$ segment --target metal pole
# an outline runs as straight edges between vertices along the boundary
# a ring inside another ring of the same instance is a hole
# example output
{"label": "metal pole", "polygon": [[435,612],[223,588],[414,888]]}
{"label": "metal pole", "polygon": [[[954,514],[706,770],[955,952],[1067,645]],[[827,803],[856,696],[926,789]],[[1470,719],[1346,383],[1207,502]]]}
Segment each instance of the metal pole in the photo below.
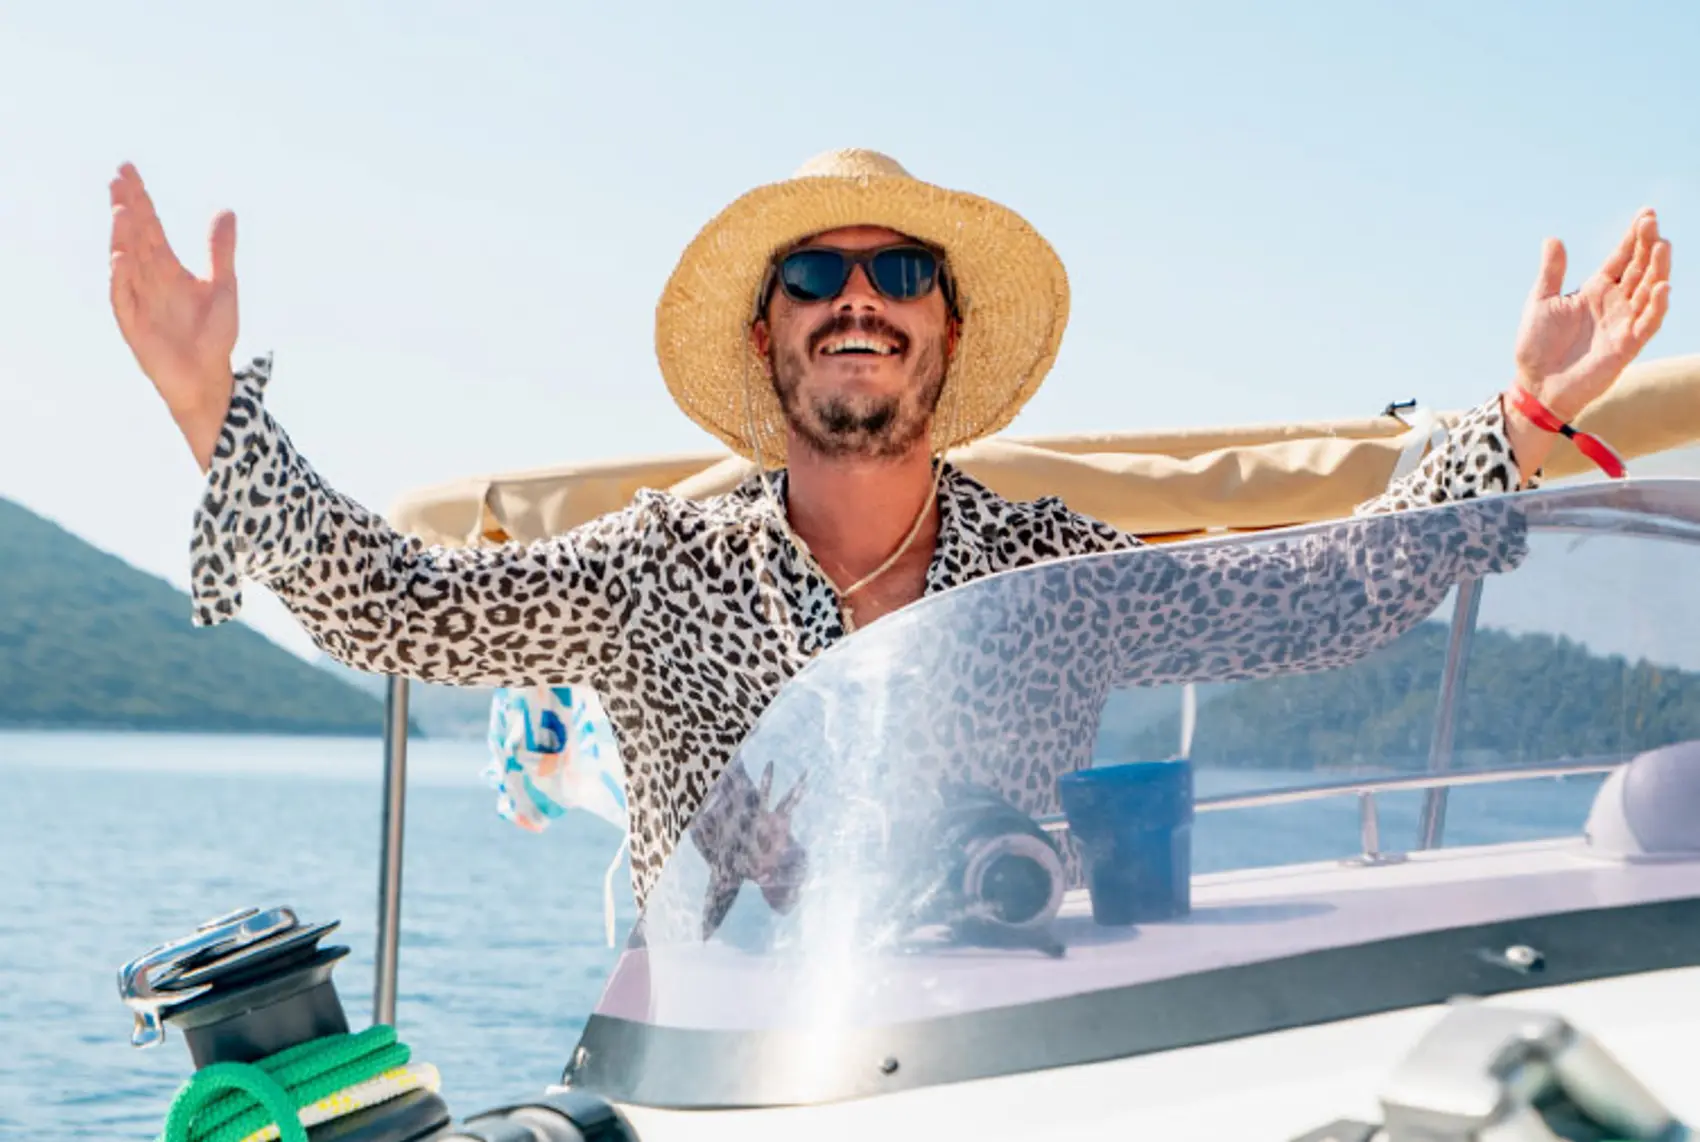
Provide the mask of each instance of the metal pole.
{"label": "metal pole", "polygon": [[408,729],[408,679],[394,675],[388,679],[384,736],[384,771],[381,850],[378,898],[378,916],[373,1023],[394,1025],[399,951],[399,927],[402,871]]}
{"label": "metal pole", "polygon": [[1379,822],[1374,792],[1365,792],[1359,793],[1360,811],[1360,836],[1362,855],[1368,861],[1376,861],[1381,855],[1379,836]]}
{"label": "metal pole", "polygon": [[[1481,584],[1479,580],[1466,580],[1458,584],[1431,744],[1428,767],[1430,773],[1442,772],[1451,768],[1457,714],[1469,651],[1480,608]],[[1425,799],[1419,829],[1419,849],[1431,849],[1439,846],[1443,837],[1448,790],[1445,786],[1429,789]]]}

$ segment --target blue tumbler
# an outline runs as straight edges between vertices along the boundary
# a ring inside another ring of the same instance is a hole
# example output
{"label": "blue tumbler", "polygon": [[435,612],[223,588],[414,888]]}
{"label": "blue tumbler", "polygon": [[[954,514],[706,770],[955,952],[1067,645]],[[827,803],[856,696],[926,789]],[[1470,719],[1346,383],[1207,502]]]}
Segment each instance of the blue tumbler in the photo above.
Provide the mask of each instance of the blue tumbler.
{"label": "blue tumbler", "polygon": [[1193,810],[1193,770],[1189,760],[1128,763],[1078,770],[1058,779],[1058,793],[1071,833],[1084,859],[1094,920],[1100,925],[1119,926],[1183,916],[1190,911],[1191,854]]}

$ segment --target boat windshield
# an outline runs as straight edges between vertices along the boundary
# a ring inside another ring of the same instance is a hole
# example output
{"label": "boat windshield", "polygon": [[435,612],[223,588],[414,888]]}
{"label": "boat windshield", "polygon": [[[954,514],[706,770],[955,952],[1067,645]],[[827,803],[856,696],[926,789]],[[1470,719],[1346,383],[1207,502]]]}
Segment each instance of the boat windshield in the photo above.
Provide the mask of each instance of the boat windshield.
{"label": "boat windshield", "polygon": [[1700,964],[1700,481],[1658,479],[1554,489],[1302,528],[1064,560],[978,580],[882,619],[820,656],[783,689],[712,789],[664,869],[564,1077],[630,1103],[678,1107],[790,1105],[1140,1054],[1449,999]]}

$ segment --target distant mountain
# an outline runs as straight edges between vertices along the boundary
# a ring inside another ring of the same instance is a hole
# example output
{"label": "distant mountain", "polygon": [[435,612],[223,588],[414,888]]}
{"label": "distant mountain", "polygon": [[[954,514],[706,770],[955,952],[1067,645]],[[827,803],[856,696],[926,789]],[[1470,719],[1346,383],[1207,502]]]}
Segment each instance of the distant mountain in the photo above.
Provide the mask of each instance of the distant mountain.
{"label": "distant mountain", "polygon": [[[1510,763],[1624,755],[1680,741],[1700,740],[1700,673],[1592,652],[1571,639],[1543,634],[1516,634],[1483,627],[1473,637],[1454,739],[1454,751]],[[1308,768],[1349,768],[1368,764],[1420,770],[1427,764],[1448,634],[1447,625],[1429,621],[1360,663],[1344,669],[1243,683],[1201,697],[1191,757],[1202,765]],[[1179,734],[1178,691],[1170,687],[1163,716],[1125,722],[1100,734],[1098,757],[1107,760],[1172,757]]]}
{"label": "distant mountain", "polygon": [[296,657],[241,622],[210,629],[193,629],[189,598],[161,579],[140,571],[13,502],[0,498],[0,726],[124,730],[247,732],[367,736],[382,733],[382,702]]}

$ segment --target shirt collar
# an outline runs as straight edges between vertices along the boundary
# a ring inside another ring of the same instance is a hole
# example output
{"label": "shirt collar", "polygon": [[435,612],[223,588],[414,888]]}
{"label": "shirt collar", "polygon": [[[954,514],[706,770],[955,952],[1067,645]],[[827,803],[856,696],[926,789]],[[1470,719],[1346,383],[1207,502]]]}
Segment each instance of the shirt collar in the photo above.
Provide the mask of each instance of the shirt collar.
{"label": "shirt collar", "polygon": [[[991,573],[991,552],[998,526],[995,514],[978,509],[995,496],[991,491],[950,463],[945,463],[939,484],[939,530],[925,585],[925,593],[931,595]],[[761,474],[752,475],[737,490],[752,512],[786,549],[788,557],[802,570],[807,564],[793,551],[786,527],[773,513],[785,503],[788,473],[782,469],[764,476],[772,484],[773,498],[763,492]]]}
{"label": "shirt collar", "polygon": [[[940,522],[934,556],[927,575],[925,591],[930,595],[990,574],[991,564],[991,544],[996,542],[995,527],[984,513],[972,510],[978,501],[992,494],[987,489],[952,465],[946,463],[940,479],[939,502]],[[975,520],[985,521],[977,527]]]}

